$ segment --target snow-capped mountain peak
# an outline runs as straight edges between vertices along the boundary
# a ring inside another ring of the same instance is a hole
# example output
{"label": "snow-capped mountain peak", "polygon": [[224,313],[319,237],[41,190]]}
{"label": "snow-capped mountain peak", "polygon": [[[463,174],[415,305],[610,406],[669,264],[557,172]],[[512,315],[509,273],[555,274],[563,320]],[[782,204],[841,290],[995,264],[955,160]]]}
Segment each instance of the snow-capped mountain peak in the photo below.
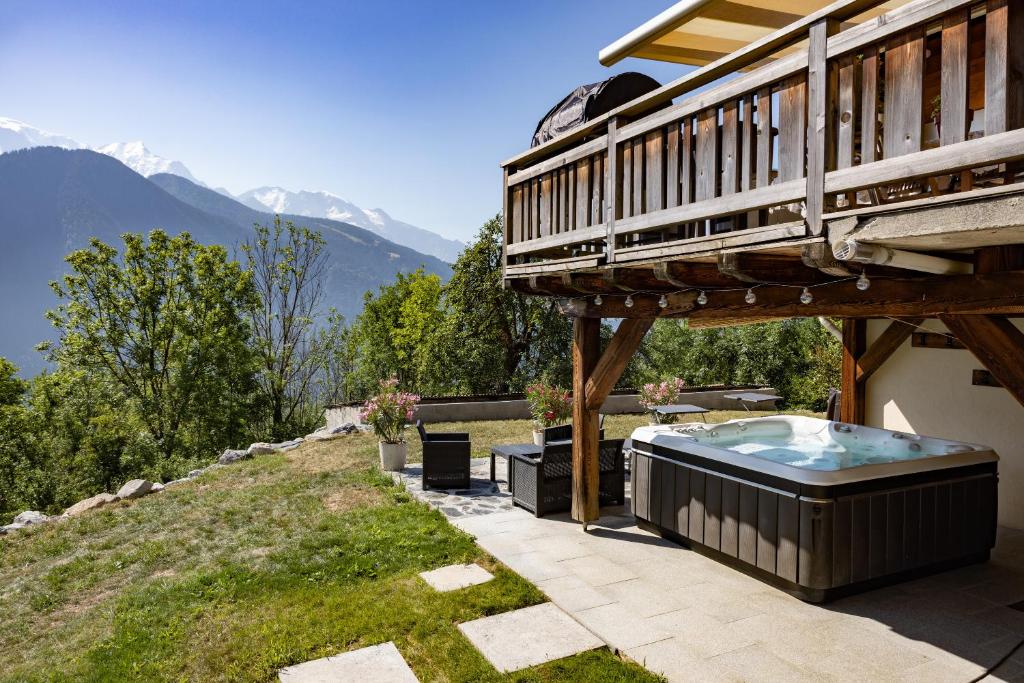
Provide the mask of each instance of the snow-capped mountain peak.
{"label": "snow-capped mountain peak", "polygon": [[131,142],[113,143],[97,148],[96,151],[114,157],[141,175],[147,177],[160,173],[169,173],[183,177],[195,183],[202,185],[181,162],[164,158],[151,152],[141,140]]}
{"label": "snow-capped mountain peak", "polygon": [[0,153],[20,149],[42,146],[53,146],[71,149],[79,149],[83,146],[76,141],[64,136],[46,131],[17,120],[0,116]]}
{"label": "snow-capped mountain peak", "polygon": [[291,191],[277,186],[265,186],[240,194],[237,199],[251,208],[262,211],[330,219],[344,222],[376,232],[387,239],[437,257],[450,263],[454,261],[465,245],[461,242],[448,239],[434,233],[394,219],[381,209],[364,209],[334,194],[324,191]]}

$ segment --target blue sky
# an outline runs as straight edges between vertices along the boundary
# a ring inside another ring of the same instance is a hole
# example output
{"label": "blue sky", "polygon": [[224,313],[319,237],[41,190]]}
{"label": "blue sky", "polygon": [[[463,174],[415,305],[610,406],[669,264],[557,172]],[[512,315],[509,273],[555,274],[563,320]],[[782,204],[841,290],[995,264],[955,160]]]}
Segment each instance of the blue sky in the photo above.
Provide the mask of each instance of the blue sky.
{"label": "blue sky", "polygon": [[261,185],[332,191],[366,208],[382,207],[394,217],[459,239],[469,239],[480,224],[501,208],[499,162],[526,148],[537,119],[574,86],[626,70],[642,70],[664,83],[686,72],[686,67],[630,59],[610,70],[597,63],[597,50],[670,5],[672,0],[518,0],[514,2],[359,2],[95,1],[63,2],[6,0],[0,30],[0,113],[93,145],[141,139],[156,154],[184,162],[198,178],[238,193]]}

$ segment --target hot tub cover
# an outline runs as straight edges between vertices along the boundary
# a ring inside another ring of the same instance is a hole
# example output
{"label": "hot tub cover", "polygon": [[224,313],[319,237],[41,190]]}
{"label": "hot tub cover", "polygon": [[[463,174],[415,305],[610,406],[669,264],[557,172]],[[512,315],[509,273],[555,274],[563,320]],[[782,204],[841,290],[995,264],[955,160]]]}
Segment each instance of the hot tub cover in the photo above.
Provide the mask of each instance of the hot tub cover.
{"label": "hot tub cover", "polygon": [[537,125],[531,145],[535,147],[586,122],[598,117],[661,86],[655,79],[637,72],[627,72],[612,77],[601,82],[579,86],[552,108]]}

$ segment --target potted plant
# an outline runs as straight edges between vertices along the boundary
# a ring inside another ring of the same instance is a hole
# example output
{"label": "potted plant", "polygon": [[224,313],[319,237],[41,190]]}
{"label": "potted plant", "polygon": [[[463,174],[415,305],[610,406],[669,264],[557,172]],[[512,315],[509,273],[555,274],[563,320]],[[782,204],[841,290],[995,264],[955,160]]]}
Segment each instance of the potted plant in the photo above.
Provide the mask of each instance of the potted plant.
{"label": "potted plant", "polygon": [[534,445],[544,446],[544,429],[564,423],[571,415],[571,401],[568,391],[557,387],[539,382],[529,385],[526,389],[528,403],[535,427],[533,433]]}
{"label": "potted plant", "polygon": [[360,413],[361,420],[371,426],[379,441],[379,449],[381,468],[386,471],[399,471],[405,468],[407,458],[407,445],[404,439],[404,430],[414,417],[415,409],[420,400],[419,395],[403,392],[398,389],[398,379],[393,377],[380,382],[380,392],[366,401]]}
{"label": "potted plant", "polygon": [[677,416],[671,415],[659,416],[655,409],[659,406],[672,405],[678,402],[680,392],[685,388],[685,382],[677,377],[657,383],[647,383],[642,386],[638,400],[641,406],[651,414],[651,424],[671,424],[676,422]]}

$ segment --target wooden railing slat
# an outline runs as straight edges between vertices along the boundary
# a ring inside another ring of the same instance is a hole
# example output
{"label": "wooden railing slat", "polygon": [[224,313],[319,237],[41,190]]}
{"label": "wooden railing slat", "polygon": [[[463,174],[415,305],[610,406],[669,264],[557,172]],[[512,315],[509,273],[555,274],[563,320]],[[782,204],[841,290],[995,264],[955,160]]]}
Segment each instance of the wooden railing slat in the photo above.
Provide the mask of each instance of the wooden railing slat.
{"label": "wooden railing slat", "polygon": [[969,22],[970,14],[968,9],[962,9],[944,17],[942,33],[941,66],[941,99],[940,110],[941,120],[940,141],[942,145],[952,144],[966,139],[968,128],[968,58]]}
{"label": "wooden railing slat", "polygon": [[632,171],[632,215],[639,215],[643,213],[644,201],[644,188],[643,184],[644,174],[644,167],[643,138],[637,138],[632,141],[633,150],[632,153],[633,162]]}
{"label": "wooden railing slat", "polygon": [[1024,68],[1024,8],[1018,0],[988,0],[986,17],[985,72],[985,135],[1004,132],[1024,125],[1024,85],[1021,78]]}
{"label": "wooden railing slat", "polygon": [[885,102],[883,140],[884,158],[889,158],[919,151],[921,146],[922,97],[924,60],[924,32],[919,28],[890,38],[887,43],[885,55]]}
{"label": "wooden railing slat", "polygon": [[701,201],[715,198],[719,168],[718,120],[717,107],[701,111],[697,116],[695,176],[695,201]]}
{"label": "wooden railing slat", "polygon": [[660,129],[647,134],[645,141],[645,179],[644,183],[645,191],[645,212],[660,211],[664,206],[665,165],[664,160],[664,131]]}
{"label": "wooden railing slat", "polygon": [[669,125],[666,136],[665,163],[665,208],[671,208],[680,204],[680,123]]}
{"label": "wooden railing slat", "polygon": [[693,202],[695,181],[694,162],[694,138],[693,117],[687,116],[683,121],[683,126],[681,146],[682,150],[680,186],[680,205],[685,205]]}
{"label": "wooden railing slat", "polygon": [[545,237],[551,234],[552,200],[552,177],[549,172],[540,178],[540,202],[539,215],[540,221],[538,235],[540,237]]}
{"label": "wooden railing slat", "polygon": [[739,147],[740,142],[739,113],[739,100],[731,100],[723,106],[721,164],[722,162],[721,185],[721,195],[733,194],[740,191],[740,170]]}
{"label": "wooden railing slat", "polygon": [[879,58],[877,48],[873,46],[865,48],[862,61],[861,100],[862,123],[861,128],[861,164],[876,161],[878,140],[877,111],[879,98],[878,89]]}
{"label": "wooden railing slat", "polygon": [[780,87],[779,94],[778,172],[780,181],[788,181],[804,177],[806,133],[806,80],[801,77],[795,77],[786,80]]}
{"label": "wooden railing slat", "polygon": [[632,161],[633,153],[632,141],[626,141],[622,146],[622,174],[621,181],[617,184],[621,189],[621,199],[619,217],[627,218],[632,216],[632,197],[633,165]]}

